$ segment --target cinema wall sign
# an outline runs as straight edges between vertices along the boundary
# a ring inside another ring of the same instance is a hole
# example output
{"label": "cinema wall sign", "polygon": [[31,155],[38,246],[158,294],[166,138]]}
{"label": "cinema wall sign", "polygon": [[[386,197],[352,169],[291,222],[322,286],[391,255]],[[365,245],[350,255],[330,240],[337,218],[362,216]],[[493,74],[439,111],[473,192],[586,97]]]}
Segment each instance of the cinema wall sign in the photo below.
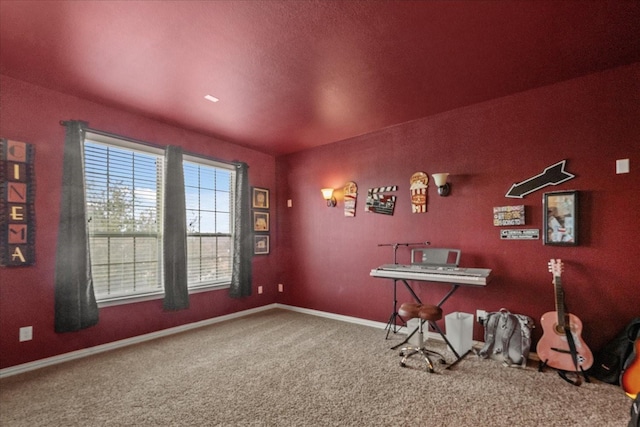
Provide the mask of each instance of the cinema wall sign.
{"label": "cinema wall sign", "polygon": [[4,139],[0,139],[0,266],[11,267],[32,265],[35,261],[35,216],[34,147],[30,144]]}

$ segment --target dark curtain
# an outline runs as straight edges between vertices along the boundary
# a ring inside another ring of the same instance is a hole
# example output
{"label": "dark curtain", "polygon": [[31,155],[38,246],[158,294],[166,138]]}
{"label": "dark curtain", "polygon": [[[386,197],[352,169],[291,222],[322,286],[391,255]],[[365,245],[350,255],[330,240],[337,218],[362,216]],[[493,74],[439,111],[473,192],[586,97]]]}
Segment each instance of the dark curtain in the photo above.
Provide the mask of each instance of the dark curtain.
{"label": "dark curtain", "polygon": [[164,218],[164,238],[163,242],[164,260],[164,281],[165,293],[163,305],[165,310],[181,310],[189,307],[189,299],[187,279],[187,242],[185,189],[182,156],[182,148],[168,145],[165,150]]}
{"label": "dark curtain", "polygon": [[232,278],[229,293],[231,297],[237,298],[250,296],[252,291],[252,254],[253,250],[250,194],[250,190],[248,176],[248,165],[245,163],[240,163],[236,166],[235,209],[233,229],[234,233],[233,250],[234,248],[232,274]]}
{"label": "dark curtain", "polygon": [[85,184],[83,167],[84,155],[83,145],[84,139],[84,131],[88,124],[81,121],[70,121],[61,123],[66,127],[66,134],[64,150],[62,190],[56,257],[55,280],[55,331],[59,333],[80,330],[98,324],[98,308],[94,292],[91,268],[85,198]]}

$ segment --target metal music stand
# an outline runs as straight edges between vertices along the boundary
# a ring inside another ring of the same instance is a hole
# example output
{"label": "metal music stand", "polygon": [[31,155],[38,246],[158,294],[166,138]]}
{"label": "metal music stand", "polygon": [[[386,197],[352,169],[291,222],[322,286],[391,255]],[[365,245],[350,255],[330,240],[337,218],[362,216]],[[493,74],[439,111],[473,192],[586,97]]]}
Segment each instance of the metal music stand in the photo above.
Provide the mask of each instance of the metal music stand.
{"label": "metal music stand", "polygon": [[[397,283],[398,279],[393,279],[393,310],[388,322],[385,328],[386,332],[385,339],[388,339],[389,334],[392,330],[394,334],[398,332],[397,319],[399,319],[406,326],[406,322],[399,314],[397,310]],[[394,254],[393,259],[393,263],[397,265],[397,251],[398,247],[403,246],[407,246],[430,245],[429,241],[424,242],[414,243],[400,243],[382,244],[378,244],[379,247],[393,247]]]}

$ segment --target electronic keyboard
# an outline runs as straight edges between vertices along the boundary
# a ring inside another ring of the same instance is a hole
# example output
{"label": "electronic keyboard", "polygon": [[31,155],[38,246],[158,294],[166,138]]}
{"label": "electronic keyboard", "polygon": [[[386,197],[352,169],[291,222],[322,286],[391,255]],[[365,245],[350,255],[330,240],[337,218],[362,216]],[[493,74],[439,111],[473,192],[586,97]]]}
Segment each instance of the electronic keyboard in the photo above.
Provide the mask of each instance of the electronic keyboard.
{"label": "electronic keyboard", "polygon": [[448,266],[441,266],[429,264],[411,264],[407,265],[399,264],[384,264],[377,268],[371,270],[370,275],[374,277],[388,278],[400,280],[411,280],[441,282],[469,285],[484,286],[489,282],[491,275],[491,269],[473,268],[463,268]]}

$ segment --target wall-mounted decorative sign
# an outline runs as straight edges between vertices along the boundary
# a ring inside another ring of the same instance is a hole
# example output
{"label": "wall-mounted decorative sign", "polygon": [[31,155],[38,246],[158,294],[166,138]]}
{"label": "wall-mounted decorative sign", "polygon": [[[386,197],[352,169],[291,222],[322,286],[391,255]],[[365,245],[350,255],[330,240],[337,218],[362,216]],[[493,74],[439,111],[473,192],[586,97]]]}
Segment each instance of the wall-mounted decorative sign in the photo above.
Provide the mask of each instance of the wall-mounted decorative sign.
{"label": "wall-mounted decorative sign", "polygon": [[421,172],[416,172],[411,176],[410,181],[410,186],[412,210],[413,213],[422,213],[426,212],[427,199],[428,177],[427,173]]}
{"label": "wall-mounted decorative sign", "polygon": [[383,194],[383,193],[397,191],[397,186],[387,186],[385,187],[378,187],[369,189],[368,191],[365,209],[366,212],[378,213],[380,214],[393,215],[396,200],[396,196]]}
{"label": "wall-mounted decorative sign", "polygon": [[562,192],[545,193],[543,196],[543,225],[547,228],[542,242],[546,245],[578,245],[578,220],[577,216],[578,208],[578,191],[564,191]]}
{"label": "wall-mounted decorative sign", "polygon": [[0,265],[8,267],[25,266],[33,265],[35,261],[35,226],[34,153],[34,147],[30,144],[0,138]]}
{"label": "wall-mounted decorative sign", "polygon": [[576,176],[565,171],[566,160],[563,160],[555,164],[546,168],[542,173],[528,179],[519,183],[513,184],[512,186],[506,194],[505,197],[518,198],[522,198],[526,195],[550,185],[557,185],[575,177]]}
{"label": "wall-mounted decorative sign", "polygon": [[520,205],[516,206],[511,206],[493,207],[493,222],[494,226],[504,226],[525,225],[525,209],[524,205]]}
{"label": "wall-mounted decorative sign", "polygon": [[539,239],[540,235],[540,229],[504,229],[500,231],[500,238],[503,240],[535,240]]}
{"label": "wall-mounted decorative sign", "polygon": [[344,195],[344,215],[347,217],[355,217],[356,210],[357,192],[358,188],[356,183],[352,181],[345,183],[343,191]]}

